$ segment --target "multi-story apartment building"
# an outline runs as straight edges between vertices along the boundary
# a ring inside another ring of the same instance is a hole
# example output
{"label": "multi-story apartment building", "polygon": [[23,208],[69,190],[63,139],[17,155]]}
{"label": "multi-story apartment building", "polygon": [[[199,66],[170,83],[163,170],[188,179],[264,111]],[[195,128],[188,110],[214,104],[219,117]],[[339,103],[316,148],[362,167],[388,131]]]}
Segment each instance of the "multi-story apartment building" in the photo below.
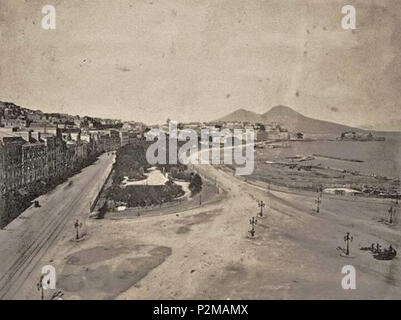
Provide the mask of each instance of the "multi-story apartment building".
{"label": "multi-story apartment building", "polygon": [[[89,134],[93,136],[95,140],[95,142],[99,152],[107,152],[116,150],[121,147],[121,142],[120,133],[118,130],[112,129],[108,129],[110,130],[91,130],[90,129]],[[129,136],[128,136],[124,138],[129,141]]]}
{"label": "multi-story apartment building", "polygon": [[87,155],[88,159],[93,158],[100,154],[100,151],[99,153],[96,146],[96,142],[94,137],[90,132],[86,131],[82,132],[81,133],[81,141],[85,143],[86,145],[87,151]]}
{"label": "multi-story apartment building", "polygon": [[0,132],[0,194],[4,194],[10,191],[14,191],[22,186],[21,174],[22,162],[22,147],[25,142],[21,137],[11,134],[3,132]]}
{"label": "multi-story apartment building", "polygon": [[42,141],[29,137],[29,139],[23,144],[22,149],[22,182],[23,186],[29,189],[35,187],[35,184],[47,179],[46,172],[45,168],[47,167],[46,149],[46,145]]}
{"label": "multi-story apartment building", "polygon": [[22,187],[21,171],[22,165],[22,146],[25,142],[21,137],[7,133],[0,132],[0,227],[4,226],[9,221],[15,218],[14,212],[9,209],[9,199],[11,195]]}
{"label": "multi-story apartment building", "polygon": [[120,133],[118,130],[112,129],[108,129],[110,130],[103,130],[103,131],[108,138],[108,142],[107,147],[105,151],[112,151],[116,150],[121,147]]}
{"label": "multi-story apartment building", "polygon": [[[8,201],[11,204],[14,193],[19,193],[24,196],[28,194],[34,194],[48,183],[55,183],[67,175],[67,151],[66,144],[63,140],[60,133],[54,135],[37,132],[27,131],[0,132],[0,206]],[[8,212],[4,206],[0,210],[0,226],[2,225],[1,221],[9,220],[14,211],[11,208]]]}
{"label": "multi-story apartment building", "polygon": [[60,131],[58,131],[55,135],[28,130],[26,131],[16,131],[14,134],[22,137],[25,142],[22,147],[22,170],[23,186],[30,188],[32,183],[35,183],[39,181],[48,182],[52,182],[62,177],[66,172],[67,167],[66,158],[66,145],[61,136]]}
{"label": "multi-story apartment building", "polygon": [[79,167],[88,159],[89,147],[89,143],[81,139],[81,130],[76,128],[71,129],[61,129],[63,139],[66,143],[68,151],[68,157],[69,169],[72,170]]}

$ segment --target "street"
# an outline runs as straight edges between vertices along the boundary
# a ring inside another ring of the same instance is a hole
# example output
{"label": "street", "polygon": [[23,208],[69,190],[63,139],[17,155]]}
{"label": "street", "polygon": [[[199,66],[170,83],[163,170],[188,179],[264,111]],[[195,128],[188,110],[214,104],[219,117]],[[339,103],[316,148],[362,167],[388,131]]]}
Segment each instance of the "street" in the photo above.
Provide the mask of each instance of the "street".
{"label": "street", "polygon": [[[395,298],[401,297],[400,263],[398,257],[390,261],[380,261],[359,248],[378,242],[384,246],[391,244],[397,248],[401,245],[399,225],[389,226],[379,222],[388,207],[386,200],[364,199],[323,195],[320,212],[316,213],[316,193],[279,190],[268,191],[267,185],[252,185],[227,172],[208,165],[199,165],[195,168],[203,175],[215,180],[225,191],[225,199],[175,214],[145,216],[129,219],[86,220],[89,238],[81,242],[74,242],[73,222],[76,214],[88,215],[90,194],[94,190],[89,181],[112,161],[104,156],[99,165],[88,168],[78,177],[74,177],[74,188],[78,185],[84,189],[73,188],[63,191],[66,185],[61,186],[41,202],[40,214],[53,213],[52,219],[38,229],[31,227],[21,235],[21,231],[3,231],[2,236],[10,234],[9,243],[21,239],[13,249],[8,249],[10,259],[2,267],[10,281],[6,282],[2,279],[2,293],[5,298],[39,299],[36,286],[40,273],[40,267],[46,264],[54,265],[57,271],[57,289],[64,292],[64,299],[307,299]],[[357,290],[343,290],[341,269],[346,265],[352,265],[356,268]],[[350,246],[350,257],[341,256],[338,247],[344,247],[344,236],[349,231],[354,238]],[[250,217],[257,217],[254,238],[249,237]],[[266,202],[263,219],[257,216],[259,200]],[[2,256],[6,246],[2,240]],[[64,215],[68,218],[56,219]]]}
{"label": "street", "polygon": [[38,198],[40,204],[39,208],[30,207],[23,214],[8,225],[4,230],[0,230],[0,299],[16,299],[24,295],[26,287],[35,287],[39,279],[41,267],[49,263],[43,263],[42,257],[48,252],[61,236],[73,239],[75,232],[73,226],[75,219],[85,220],[89,215],[90,204],[95,198],[111,169],[114,159],[114,155],[102,154],[95,163],[81,170],[82,171],[48,193]]}
{"label": "street", "polygon": [[[216,176],[217,180],[228,192],[228,198],[219,204],[200,209],[196,212],[156,222],[156,219],[137,221],[136,226],[154,236],[149,237],[142,233],[136,235],[137,241],[163,244],[172,248],[171,256],[136,285],[120,295],[119,299],[337,299],[363,298],[374,299],[396,298],[401,296],[400,283],[400,266],[398,257],[391,261],[377,261],[367,252],[360,251],[361,247],[369,246],[371,242],[400,246],[399,226],[392,228],[377,222],[388,206],[380,201],[351,201],[347,198],[323,196],[320,214],[315,213],[315,193],[290,193],[273,191],[268,195],[267,189],[251,186],[226,173],[208,166],[203,166],[209,176]],[[351,264],[357,269],[357,290],[344,290],[341,285],[343,266]],[[250,240],[247,235],[250,228],[249,219],[258,213],[257,199],[270,204],[265,207],[265,218],[258,218],[255,238]],[[341,257],[336,247],[344,245],[343,238],[348,231],[354,235],[350,258]],[[183,226],[189,227],[189,231],[184,234],[177,232]],[[155,237],[156,229],[162,226],[161,237]],[[117,228],[122,228],[124,223],[119,223]]]}

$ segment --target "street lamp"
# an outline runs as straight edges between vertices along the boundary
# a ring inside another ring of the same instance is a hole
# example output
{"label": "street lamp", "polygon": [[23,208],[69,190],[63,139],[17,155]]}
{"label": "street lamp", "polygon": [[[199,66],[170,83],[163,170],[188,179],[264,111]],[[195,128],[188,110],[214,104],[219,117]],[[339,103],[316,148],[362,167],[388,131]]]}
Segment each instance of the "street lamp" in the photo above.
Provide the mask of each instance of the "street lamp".
{"label": "street lamp", "polygon": [[41,275],[39,282],[37,284],[37,288],[39,292],[40,290],[41,296],[41,300],[44,300],[44,294],[43,281],[44,275]]}
{"label": "street lamp", "polygon": [[344,235],[344,240],[346,243],[346,254],[348,257],[349,253],[349,243],[353,241],[353,236],[350,236],[350,234],[348,231],[345,237]]}
{"label": "street lamp", "polygon": [[321,194],[319,192],[317,198],[315,201],[316,205],[317,205],[316,212],[319,213],[320,211],[320,205],[322,202],[321,198]]}
{"label": "street lamp", "polygon": [[393,222],[393,217],[395,216],[396,212],[396,208],[395,208],[392,206],[391,206],[388,211],[389,213],[389,223],[392,224]]}
{"label": "street lamp", "polygon": [[249,232],[250,233],[253,238],[255,234],[255,226],[257,223],[257,219],[254,217],[253,217],[250,219],[251,229]]}
{"label": "street lamp", "polygon": [[83,227],[82,226],[82,222],[81,224],[78,219],[77,219],[74,225],[74,226],[76,230],[76,240],[80,239],[79,238],[79,228]]}
{"label": "street lamp", "polygon": [[265,206],[265,204],[262,200],[258,202],[258,206],[260,209],[259,213],[260,217],[263,217],[263,209]]}

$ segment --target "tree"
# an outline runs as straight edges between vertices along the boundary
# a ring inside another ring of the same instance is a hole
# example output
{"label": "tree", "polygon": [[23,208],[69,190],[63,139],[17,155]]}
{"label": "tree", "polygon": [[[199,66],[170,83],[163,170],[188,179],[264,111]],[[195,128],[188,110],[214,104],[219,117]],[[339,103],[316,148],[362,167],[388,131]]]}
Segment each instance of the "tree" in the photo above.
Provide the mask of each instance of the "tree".
{"label": "tree", "polygon": [[298,139],[303,139],[303,133],[299,132],[296,134],[297,138]]}
{"label": "tree", "polygon": [[189,187],[190,190],[192,195],[193,195],[200,192],[203,184],[202,179],[199,174],[193,174],[191,178],[191,179]]}

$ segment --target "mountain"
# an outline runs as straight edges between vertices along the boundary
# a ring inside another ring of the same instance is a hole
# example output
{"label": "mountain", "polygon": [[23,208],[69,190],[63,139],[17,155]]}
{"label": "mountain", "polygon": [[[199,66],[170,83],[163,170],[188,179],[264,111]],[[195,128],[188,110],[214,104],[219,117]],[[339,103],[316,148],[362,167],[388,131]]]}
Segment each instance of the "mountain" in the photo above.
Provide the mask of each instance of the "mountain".
{"label": "mountain", "polygon": [[307,133],[340,133],[346,131],[363,131],[362,129],[350,127],[332,122],[319,120],[307,117],[299,113],[288,107],[284,106],[277,106],[262,115],[265,122],[274,122],[282,124],[291,132],[295,132],[297,131]]}
{"label": "mountain", "polygon": [[289,107],[280,105],[272,108],[267,112],[263,114],[259,114],[242,109],[240,109],[218,120],[221,121],[241,121],[255,123],[257,122],[262,123],[269,123],[274,122],[282,125],[291,132],[315,133],[322,134],[326,134],[333,133],[338,134],[345,131],[364,131],[364,130],[326,121],[319,120],[307,117],[295,111]]}
{"label": "mountain", "polygon": [[394,118],[396,119],[391,119],[387,121],[383,121],[372,124],[370,124],[362,125],[361,128],[368,130],[388,131],[393,132],[400,132],[401,130],[401,119],[398,119]]}
{"label": "mountain", "polygon": [[241,108],[217,120],[218,121],[240,121],[254,123],[259,123],[263,121],[261,115],[251,111],[246,110]]}

